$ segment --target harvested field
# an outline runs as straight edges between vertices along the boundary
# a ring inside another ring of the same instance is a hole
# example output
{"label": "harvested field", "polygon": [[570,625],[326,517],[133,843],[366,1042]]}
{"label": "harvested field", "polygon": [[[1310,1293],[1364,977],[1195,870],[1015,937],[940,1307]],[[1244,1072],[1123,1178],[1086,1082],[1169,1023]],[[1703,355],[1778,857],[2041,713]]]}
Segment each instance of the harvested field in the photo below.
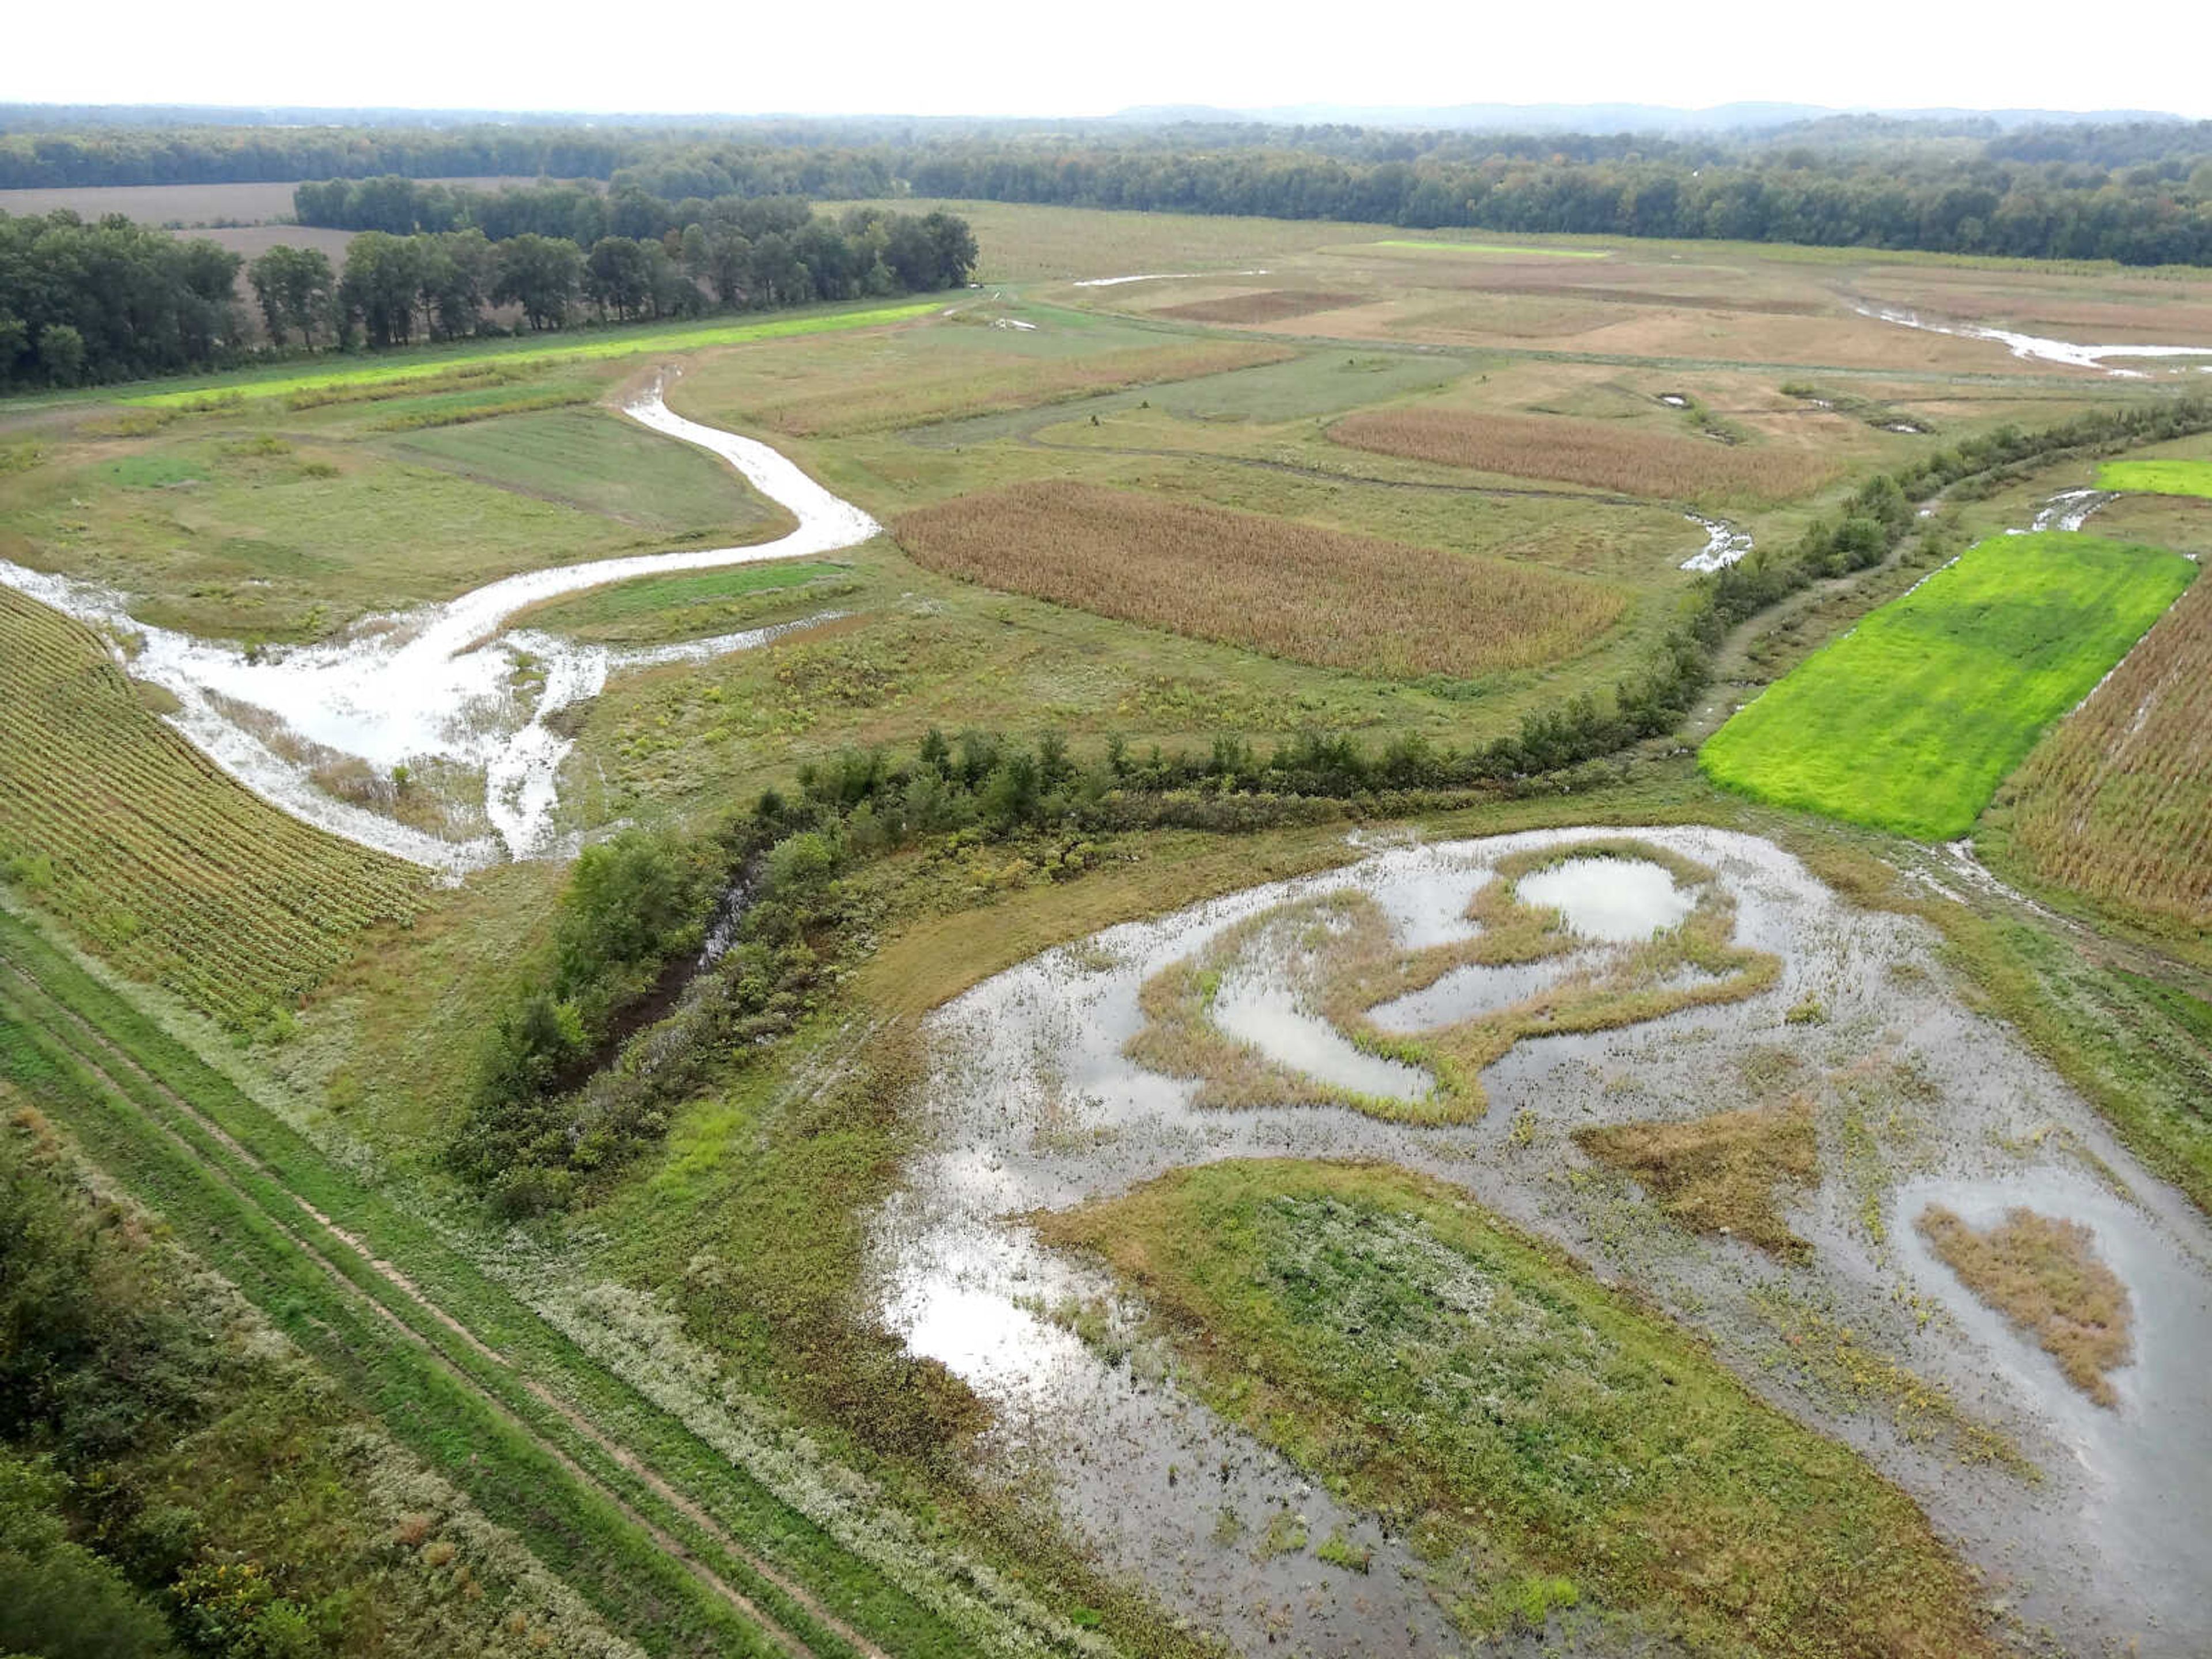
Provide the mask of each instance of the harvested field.
{"label": "harvested field", "polygon": [[161,983],[200,1010],[236,1026],[255,1024],[317,985],[349,956],[364,929],[410,919],[427,902],[427,881],[410,866],[307,826],[254,797],[147,709],[97,636],[81,624],[3,587],[0,593],[0,878],[65,921],[88,946],[129,975]]}
{"label": "harvested field", "polygon": [[1358,293],[1273,290],[1165,307],[1152,314],[1198,322],[1235,324],[1261,324],[1362,304],[1373,296]]}
{"label": "harvested field", "polygon": [[2045,727],[2088,693],[2191,583],[2197,568],[2180,556],[2073,532],[2056,532],[1988,539],[1814,655],[1740,711],[1704,745],[1699,763],[1715,781],[1761,799],[1933,841],[1965,835],[2003,780],[2033,749]]}
{"label": "harvested field", "polygon": [[787,385],[739,396],[732,408],[740,417],[790,435],[807,437],[847,436],[1017,410],[1141,386],[1188,380],[1285,360],[1295,355],[1289,348],[1222,340],[1135,347],[1072,357],[1007,356],[824,389],[817,374],[800,374]]}
{"label": "harvested field", "polygon": [[1591,643],[1620,617],[1626,601],[1617,590],[1545,570],[1078,483],[1054,480],[960,498],[903,515],[893,528],[917,562],[955,576],[1117,618],[1318,665],[1384,678],[1472,675],[1555,661]]}
{"label": "harvested field", "polygon": [[1587,1154],[1632,1176],[1649,1190],[1662,1212],[1692,1231],[1735,1237],[1777,1255],[1802,1258],[1810,1248],[1789,1230],[1776,1203],[1776,1188],[1784,1184],[1808,1187],[1818,1179],[1818,1141],[1810,1102],[1801,1100],[1783,1107],[1763,1107],[1723,1112],[1684,1122],[1638,1122],[1577,1131],[1572,1139]]}
{"label": "harvested field", "polygon": [[1833,461],[1805,451],[1735,446],[1599,421],[1418,408],[1354,414],[1329,426],[1328,437],[1348,447],[1494,474],[1570,482],[1656,499],[1706,501],[1785,500],[1807,494],[1834,476]]}
{"label": "harvested field", "polygon": [[2199,580],[2086,702],[2046,737],[2001,793],[1988,824],[2035,875],[2081,893],[2199,928],[2212,928],[2212,583]]}
{"label": "harvested field", "polygon": [[2131,1302],[2127,1289],[2095,1254],[2094,1233],[2082,1223],[2048,1218],[2026,1207],[2015,1207],[1994,1228],[1978,1231],[1948,1208],[1930,1205],[1915,1224],[1937,1255],[1986,1304],[2003,1313],[2017,1329],[2036,1339],[2058,1362],[2070,1382],[2099,1404],[2111,1408],[2118,1401],[2106,1373],[2129,1363],[2133,1352]]}

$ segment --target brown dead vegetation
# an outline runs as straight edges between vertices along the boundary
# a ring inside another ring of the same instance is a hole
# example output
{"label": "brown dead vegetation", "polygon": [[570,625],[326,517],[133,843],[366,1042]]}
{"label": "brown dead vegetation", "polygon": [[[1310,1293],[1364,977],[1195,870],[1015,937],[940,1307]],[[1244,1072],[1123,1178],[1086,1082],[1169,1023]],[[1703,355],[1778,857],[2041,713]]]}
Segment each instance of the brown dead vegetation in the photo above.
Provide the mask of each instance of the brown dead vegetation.
{"label": "brown dead vegetation", "polygon": [[1048,480],[961,498],[905,514],[893,528],[917,563],[961,578],[1114,617],[1317,665],[1384,678],[1471,674],[1553,663],[1589,645],[1619,617],[1626,600],[1617,590],[1547,570],[1073,482]]}
{"label": "brown dead vegetation", "polygon": [[1702,439],[1608,422],[1431,408],[1377,410],[1349,416],[1327,428],[1332,441],[1349,447],[1493,474],[1563,481],[1662,500],[1784,500],[1809,493],[1835,474],[1833,461],[1802,450],[1729,446]]}
{"label": "brown dead vegetation", "polygon": [[1234,295],[1166,307],[1152,314],[1193,321],[1230,324],[1261,324],[1359,305],[1373,296],[1346,292],[1273,290]]}
{"label": "brown dead vegetation", "polygon": [[2051,1218],[2026,1208],[2014,1207],[1998,1226],[1978,1231],[1946,1207],[1931,1205],[1922,1212],[1916,1225],[1930,1247],[1976,1295],[2053,1355],[2070,1382],[2100,1406],[2114,1407],[2117,1398],[2105,1374],[2132,1358],[2132,1305],[2126,1287],[2094,1254],[2093,1231],[2084,1224]]}
{"label": "brown dead vegetation", "polygon": [[1577,1131],[1573,1138],[1583,1152],[1632,1177],[1647,1189],[1659,1209],[1676,1224],[1693,1232],[1737,1237],[1776,1255],[1802,1260],[1810,1247],[1790,1231],[1776,1203],[1776,1189],[1783,1184],[1810,1185],[1818,1176],[1818,1141],[1811,1102],[1801,1097],[1785,1104],[1727,1111],[1683,1122],[1636,1122]]}
{"label": "brown dead vegetation", "polygon": [[[1616,836],[1534,849],[1502,860],[1466,909],[1480,931],[1467,940],[1410,951],[1397,944],[1380,905],[1360,891],[1339,891],[1268,909],[1220,933],[1200,955],[1172,963],[1146,981],[1139,997],[1147,1023],[1123,1048],[1127,1057],[1162,1073],[1200,1080],[1195,1104],[1225,1109],[1293,1104],[1342,1104],[1381,1118],[1422,1123],[1476,1121],[1488,1106],[1480,1074],[1526,1037],[1623,1028],[1692,1006],[1739,1001],[1770,987],[1781,971],[1778,957],[1735,943],[1735,904],[1705,866],[1649,842]],[[1680,925],[1570,972],[1512,1003],[1435,1030],[1410,1035],[1383,1031],[1370,1016],[1380,1005],[1430,987],[1457,967],[1521,965],[1567,956],[1587,945],[1554,911],[1521,902],[1519,880],[1573,858],[1608,857],[1659,864],[1698,898]],[[1253,954],[1273,954],[1304,1004],[1366,1052],[1425,1071],[1433,1081],[1427,1093],[1407,1100],[1362,1095],[1288,1066],[1219,1028],[1212,1013],[1224,973]]]}

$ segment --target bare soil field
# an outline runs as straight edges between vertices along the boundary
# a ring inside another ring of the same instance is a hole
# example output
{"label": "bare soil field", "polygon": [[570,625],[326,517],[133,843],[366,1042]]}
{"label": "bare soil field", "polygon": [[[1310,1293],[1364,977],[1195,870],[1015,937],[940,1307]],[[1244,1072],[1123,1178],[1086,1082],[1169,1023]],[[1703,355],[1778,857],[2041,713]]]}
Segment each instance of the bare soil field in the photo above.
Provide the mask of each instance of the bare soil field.
{"label": "bare soil field", "polygon": [[1263,324],[1364,304],[1368,296],[1352,293],[1284,290],[1271,290],[1211,301],[1202,301],[1164,307],[1152,314],[1196,322]]}
{"label": "bare soil field", "polygon": [[897,520],[894,531],[910,555],[927,568],[1105,615],[1310,663],[1385,677],[1455,676],[1553,661],[1593,641],[1620,616],[1625,599],[1616,590],[1538,569],[1079,483],[1040,482],[920,509]]}
{"label": "bare soil field", "polygon": [[[258,226],[289,220],[293,214],[294,181],[256,183],[106,186],[64,186],[0,191],[0,212],[14,215],[42,215],[65,208],[88,220],[115,213],[155,227]],[[473,177],[422,181],[489,189],[535,182],[523,178]]]}

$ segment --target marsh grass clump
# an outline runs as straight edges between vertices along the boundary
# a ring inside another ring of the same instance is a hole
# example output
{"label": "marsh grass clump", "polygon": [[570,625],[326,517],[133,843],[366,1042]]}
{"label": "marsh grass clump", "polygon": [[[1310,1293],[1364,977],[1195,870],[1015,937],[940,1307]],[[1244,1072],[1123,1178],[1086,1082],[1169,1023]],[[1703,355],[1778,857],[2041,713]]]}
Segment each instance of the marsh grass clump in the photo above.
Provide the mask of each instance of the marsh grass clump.
{"label": "marsh grass clump", "polygon": [[1205,1398],[1407,1538],[1438,1575],[1467,1575],[1467,1594],[1449,1597],[1453,1616],[1472,1638],[1542,1627],[1552,1613],[1587,1603],[1643,1619],[1693,1652],[1893,1659],[1989,1654],[1971,1577],[1936,1538],[1914,1504],[1852,1453],[1772,1408],[1671,1325],[1597,1285],[1557,1250],[1523,1237],[1446,1184],[1382,1165],[1237,1159],[1176,1170],[1121,1196],[1032,1219],[1048,1243],[1094,1250],[1142,1292]]}
{"label": "marsh grass clump", "polygon": [[2070,1383],[2101,1407],[2114,1407],[2118,1399],[2106,1375],[2133,1358],[2131,1299],[2125,1285],[2095,1255],[2094,1232],[2081,1223],[2044,1216],[2027,1207],[2014,1207],[1996,1227],[1977,1231],[1945,1206],[1930,1205],[1915,1224],[1933,1250],[1984,1303],[2003,1314],[2018,1330],[2034,1338],[2058,1363]]}
{"label": "marsh grass clump", "polygon": [[1810,1255],[1810,1245],[1790,1231],[1777,1204],[1777,1189],[1785,1185],[1809,1186],[1818,1180],[1818,1139],[1811,1102],[1801,1097],[1787,1104],[1726,1111],[1684,1122],[1640,1122],[1578,1130],[1572,1138],[1585,1153],[1638,1181],[1668,1218],[1693,1232],[1731,1235],[1778,1256],[1801,1261]]}
{"label": "marsh grass clump", "polygon": [[[1771,986],[1781,970],[1778,957],[1733,944],[1735,907],[1708,868],[1668,849],[1629,837],[1566,842],[1502,859],[1465,912],[1480,928],[1472,939],[1413,951],[1397,945],[1381,906],[1360,891],[1337,891],[1268,909],[1218,934],[1202,952],[1161,969],[1139,992],[1146,1024],[1124,1047],[1126,1057],[1164,1074],[1200,1080],[1196,1104],[1231,1109],[1271,1104],[1340,1104],[1388,1119],[1430,1123],[1474,1121],[1487,1107],[1479,1074],[1525,1036],[1600,1030],[1640,1023],[1694,1006],[1741,1000]],[[1430,987],[1458,967],[1523,965],[1561,958],[1589,945],[1557,911],[1522,902],[1516,888],[1522,878],[1573,860],[1607,858],[1656,864],[1697,897],[1687,918],[1642,943],[1615,947],[1597,962],[1572,968],[1516,1002],[1438,1030],[1412,1035],[1384,1031],[1371,1017],[1379,1006]],[[1252,957],[1273,957],[1304,1006],[1328,1021],[1364,1052],[1426,1072],[1432,1086],[1413,1099],[1370,1096],[1294,1069],[1218,1027],[1212,1016],[1225,972]]]}

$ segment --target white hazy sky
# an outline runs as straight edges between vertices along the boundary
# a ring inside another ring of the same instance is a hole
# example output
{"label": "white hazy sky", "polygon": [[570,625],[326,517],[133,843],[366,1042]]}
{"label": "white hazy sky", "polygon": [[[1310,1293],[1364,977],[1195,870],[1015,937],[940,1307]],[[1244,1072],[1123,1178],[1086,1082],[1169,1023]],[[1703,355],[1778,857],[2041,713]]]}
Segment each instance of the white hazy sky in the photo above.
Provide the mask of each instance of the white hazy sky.
{"label": "white hazy sky", "polygon": [[554,0],[519,7],[402,0],[367,9],[241,0],[208,9],[164,0],[98,0],[83,7],[27,3],[15,9],[0,65],[0,100],[706,112],[864,112],[1085,115],[1148,103],[1403,105],[1632,101],[1692,106],[1749,99],[1861,106],[2142,108],[2212,118],[2212,15],[2200,0],[2143,0],[2126,11],[2125,40],[2164,46],[2118,53],[2095,12],[2046,0],[1863,0],[1833,7],[1718,0],[1672,5],[1641,0],[1489,5],[1476,0],[1402,0],[1375,9],[1297,0],[1265,5],[1202,0],[1105,0],[1062,6],[945,6],[659,0],[624,6]]}

